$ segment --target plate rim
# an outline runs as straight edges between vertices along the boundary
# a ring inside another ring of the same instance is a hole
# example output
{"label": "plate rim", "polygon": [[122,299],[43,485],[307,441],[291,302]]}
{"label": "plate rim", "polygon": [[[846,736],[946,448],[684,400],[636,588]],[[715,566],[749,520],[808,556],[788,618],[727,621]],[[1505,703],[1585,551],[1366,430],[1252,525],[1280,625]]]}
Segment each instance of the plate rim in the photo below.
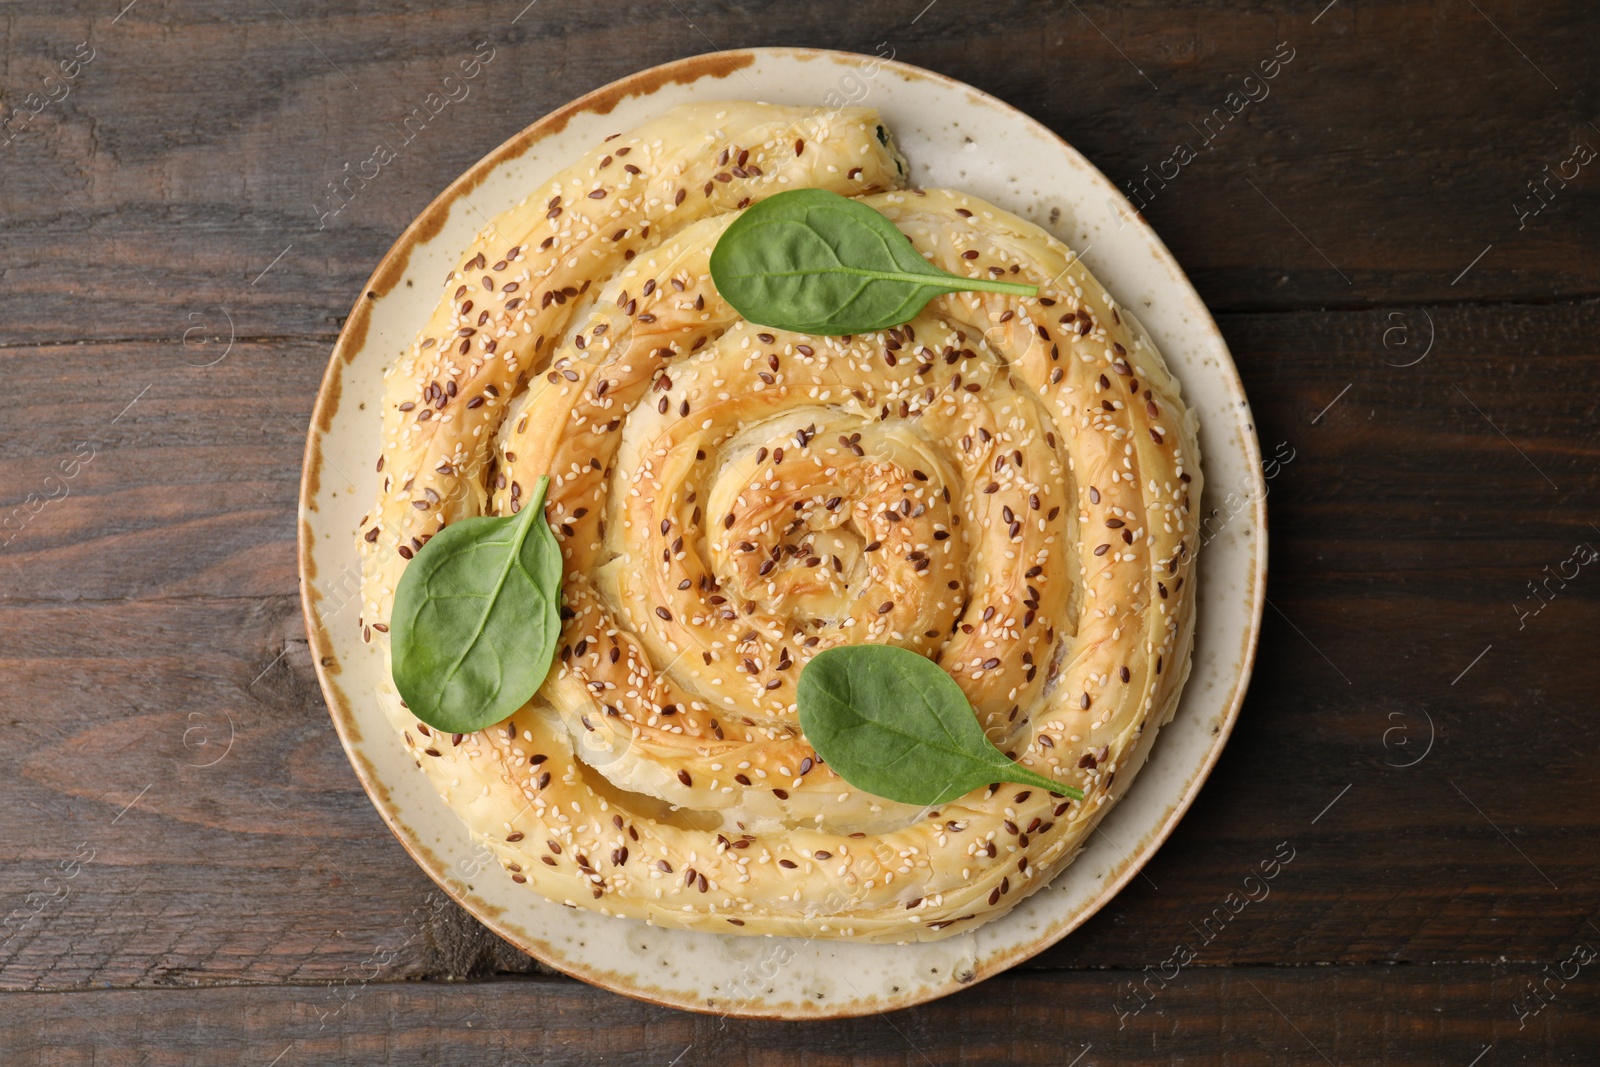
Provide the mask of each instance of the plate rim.
{"label": "plate rim", "polygon": [[[456,200],[473,189],[497,167],[565,127],[572,116],[589,111],[604,115],[630,96],[651,94],[668,84],[691,84],[709,77],[724,78],[765,56],[850,63],[866,60],[896,71],[909,81],[924,80],[967,93],[1029,125],[1084,162],[1102,182],[1121,215],[1143,229],[1162,263],[1193,291],[1193,284],[1157,233],[1103,172],[1045,124],[999,98],[960,80],[902,61],[841,50],[788,46],[764,46],[705,52],[645,68],[596,88],[535,120],[486,153],[448,184],[400,233],[364,283],[331,351],[312,410],[297,497],[296,571],[312,664],[342,747],[367,797],[408,855],[444,893],[515,949],[570,977],[643,1002],[704,1014],[711,1010],[701,1002],[597,968],[588,968],[508,928],[495,909],[447,874],[447,866],[399,819],[386,789],[357,747],[361,741],[347,696],[334,680],[339,664],[315,604],[313,542],[308,517],[322,478],[321,434],[328,431],[341,400],[341,372],[365,346],[373,300],[388,294],[403,273],[416,246],[438,234]],[[1194,769],[1188,788],[1086,905],[1068,920],[1028,942],[979,961],[969,974],[895,997],[868,997],[837,1001],[820,1010],[753,1007],[748,1001],[713,1012],[730,1017],[795,1021],[851,1018],[924,1004],[975,985],[1045,951],[1094,916],[1136,876],[1163,845],[1199,795],[1230,739],[1252,676],[1264,612],[1268,553],[1265,479],[1253,413],[1233,356],[1209,308],[1195,291],[1195,303],[1224,358],[1215,368],[1243,403],[1239,438],[1251,463],[1248,494],[1253,551],[1248,577],[1250,613],[1225,711],[1204,760]]]}

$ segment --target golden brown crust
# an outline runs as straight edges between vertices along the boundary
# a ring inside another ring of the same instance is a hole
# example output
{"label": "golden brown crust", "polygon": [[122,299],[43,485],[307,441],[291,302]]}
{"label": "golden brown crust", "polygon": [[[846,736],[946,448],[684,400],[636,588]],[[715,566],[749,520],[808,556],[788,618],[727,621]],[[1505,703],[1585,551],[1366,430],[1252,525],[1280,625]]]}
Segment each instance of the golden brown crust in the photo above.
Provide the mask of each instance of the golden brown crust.
{"label": "golden brown crust", "polygon": [[[633,257],[602,241],[557,256],[543,278],[510,254],[503,269],[471,251],[414,351],[390,375],[384,446],[385,489],[361,536],[368,553],[366,620],[383,620],[406,553],[444,523],[470,514],[513,512],[539,475],[552,476],[545,511],[565,554],[564,625],[558,664],[533,702],[505,723],[468,737],[436,737],[386,692],[386,707],[442,794],[513,876],[554,900],[684,928],[890,941],[932,940],[1004,913],[1063,867],[1142,763],[1158,726],[1171,715],[1190,661],[1194,511],[1200,488],[1193,424],[1157,351],[1064,246],[1034,226],[959,192],[898,190],[868,196],[932,262],[953,273],[1000,275],[1041,286],[1038,298],[963,293],[937,299],[905,327],[851,338],[801,336],[744,323],[715,291],[706,260],[739,201],[810,183],[848,193],[898,185],[899,164],[870,111],[812,112],[747,103],[684,107],[586,157],[557,188],[588,187],[625,145],[650,159],[639,180],[664,190],[653,168],[713,177],[701,210],[652,216],[649,194],[607,225],[641,235]],[[927,812],[855,791],[816,759],[797,726],[794,684],[805,663],[822,648],[889,641],[934,657],[963,687],[991,739],[1021,763],[1088,794],[1083,803],[1012,785],[982,790]],[[484,241],[542,242],[555,223],[549,191],[496,221]],[[715,174],[734,161],[748,187],[719,194]],[[540,303],[505,309],[512,276]]]}

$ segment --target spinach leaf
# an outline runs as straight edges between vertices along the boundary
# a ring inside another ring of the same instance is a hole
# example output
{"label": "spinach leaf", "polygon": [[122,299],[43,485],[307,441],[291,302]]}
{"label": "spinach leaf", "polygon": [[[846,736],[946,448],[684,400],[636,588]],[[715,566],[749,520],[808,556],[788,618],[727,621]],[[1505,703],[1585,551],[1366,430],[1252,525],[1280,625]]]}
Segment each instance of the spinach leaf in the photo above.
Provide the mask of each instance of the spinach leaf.
{"label": "spinach leaf", "polygon": [[940,804],[1000,780],[1029,785],[1081,800],[1082,791],[1020,767],[995,748],[985,736],[961,688],[943,669],[915,652],[887,645],[854,645],[825,650],[803,668],[797,688],[801,729],[824,762],[853,786],[894,801],[922,805]]}
{"label": "spinach leaf", "polygon": [[548,674],[560,633],[559,604],[562,575],[562,553],[542,514],[549,478],[544,477],[517,515],[473,518],[449,524],[423,546],[401,576],[391,616],[392,677],[400,694],[416,718],[441,731],[471,733],[504,720],[532,697]]}
{"label": "spinach leaf", "polygon": [[822,189],[798,189],[777,194],[747,209],[720,237],[709,260],[711,276],[720,294],[750,323],[817,335],[842,335],[882,330],[908,322],[935,296],[962,291],[993,291],[1025,296],[1037,295],[1037,286],[956,276],[931,265],[884,215],[862,203]]}

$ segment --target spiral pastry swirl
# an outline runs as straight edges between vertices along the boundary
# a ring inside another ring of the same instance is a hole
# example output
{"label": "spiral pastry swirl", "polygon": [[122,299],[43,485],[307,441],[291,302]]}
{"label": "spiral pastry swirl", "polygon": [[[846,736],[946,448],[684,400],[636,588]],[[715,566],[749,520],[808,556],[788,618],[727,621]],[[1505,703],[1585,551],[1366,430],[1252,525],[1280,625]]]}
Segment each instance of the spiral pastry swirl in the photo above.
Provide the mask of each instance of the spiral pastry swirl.
{"label": "spiral pastry swirl", "polygon": [[[505,722],[472,735],[441,736],[413,718],[391,690],[380,695],[421,768],[512,877],[557,902],[686,929],[890,941],[935,940],[1005,913],[1064,866],[1143,762],[1189,671],[1198,468],[1195,425],[1156,349],[1063,245],[1029,223],[957,191],[904,189],[904,165],[874,113],[723,103],[686,106],[604,144],[488,227],[450,275],[440,307],[388,376],[379,502],[362,526],[366,636],[382,643],[397,577],[429,536],[460,517],[516,512],[540,475],[551,476],[545,513],[565,556],[560,658],[535,699]],[[864,197],[943,270],[1034,283],[1037,298],[977,292],[940,297],[905,326],[853,338],[798,335],[747,323],[718,295],[707,266],[715,242],[743,205],[805,185]],[[938,661],[964,690],[989,737],[1014,760],[1086,793],[1084,801],[1002,783],[926,811],[855,790],[817,759],[798,726],[795,682],[808,659],[828,647],[869,642],[898,644]]]}

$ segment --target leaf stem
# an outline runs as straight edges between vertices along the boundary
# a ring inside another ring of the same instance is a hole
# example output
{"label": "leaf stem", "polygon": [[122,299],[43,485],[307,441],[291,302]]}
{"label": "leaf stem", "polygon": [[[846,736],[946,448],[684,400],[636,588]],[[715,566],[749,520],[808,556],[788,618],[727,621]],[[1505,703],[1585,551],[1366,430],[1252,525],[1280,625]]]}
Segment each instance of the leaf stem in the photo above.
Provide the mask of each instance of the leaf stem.
{"label": "leaf stem", "polygon": [[1081,801],[1086,797],[1082,790],[1028,770],[1011,761],[1013,777],[1006,779],[1016,784],[1030,785],[1041,788],[1046,788],[1053,793]]}
{"label": "leaf stem", "polygon": [[962,277],[958,275],[952,275],[962,282],[967,290],[976,291],[992,291],[1027,297],[1038,296],[1038,286],[1021,283],[1014,283]]}

